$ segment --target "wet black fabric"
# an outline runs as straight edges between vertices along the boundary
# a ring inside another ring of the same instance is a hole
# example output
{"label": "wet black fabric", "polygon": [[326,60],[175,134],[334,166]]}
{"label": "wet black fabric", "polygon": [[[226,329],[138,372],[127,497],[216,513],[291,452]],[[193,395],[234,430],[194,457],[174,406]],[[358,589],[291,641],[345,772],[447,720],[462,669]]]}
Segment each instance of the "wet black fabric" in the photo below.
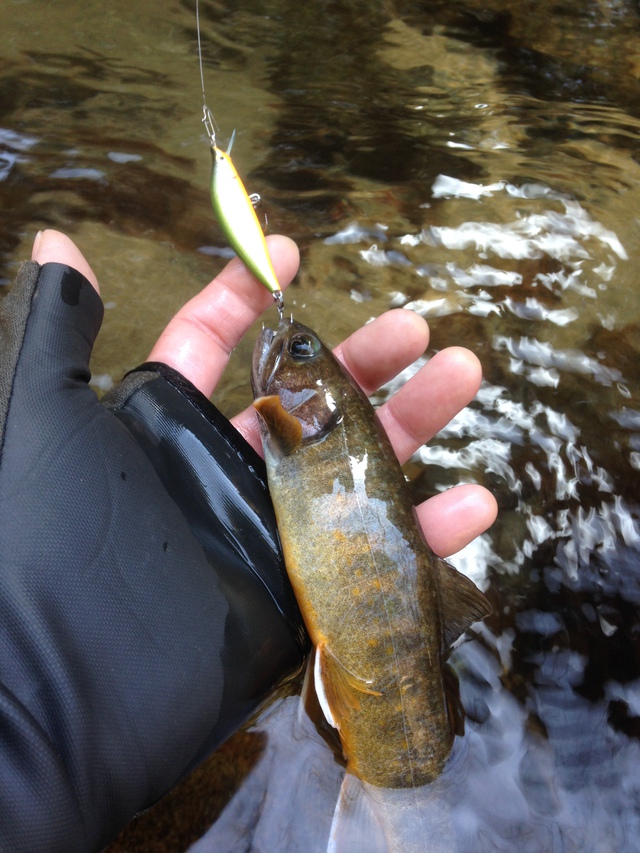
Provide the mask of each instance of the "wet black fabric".
{"label": "wet black fabric", "polygon": [[245,719],[283,676],[300,667],[305,636],[284,575],[260,459],[220,415],[182,377],[156,365],[133,377],[102,406],[89,386],[88,358],[102,319],[102,303],[90,284],[77,272],[59,264],[31,265],[26,265],[13,291],[0,307],[0,852],[99,850],[136,812],[152,803]]}

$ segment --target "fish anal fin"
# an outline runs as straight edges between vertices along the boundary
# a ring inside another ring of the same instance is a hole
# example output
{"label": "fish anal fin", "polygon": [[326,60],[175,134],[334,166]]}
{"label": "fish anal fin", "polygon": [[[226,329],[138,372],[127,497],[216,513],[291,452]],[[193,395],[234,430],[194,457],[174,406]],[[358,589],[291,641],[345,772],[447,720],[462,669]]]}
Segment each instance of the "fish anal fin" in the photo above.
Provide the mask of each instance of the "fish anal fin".
{"label": "fish anal fin", "polygon": [[443,559],[436,557],[435,560],[439,591],[445,648],[447,648],[475,622],[486,618],[492,611],[492,607],[485,596],[471,580],[457,570]]}
{"label": "fish anal fin", "polygon": [[319,702],[327,721],[339,730],[341,721],[349,716],[353,710],[360,710],[360,699],[359,694],[366,694],[380,696],[380,692],[373,689],[370,682],[356,675],[343,665],[327,646],[326,642],[320,642],[315,648],[314,682]]}
{"label": "fish anal fin", "polygon": [[278,394],[258,397],[252,404],[267,428],[272,441],[282,455],[286,456],[292,454],[300,447],[302,440],[302,427],[300,421],[284,409]]}

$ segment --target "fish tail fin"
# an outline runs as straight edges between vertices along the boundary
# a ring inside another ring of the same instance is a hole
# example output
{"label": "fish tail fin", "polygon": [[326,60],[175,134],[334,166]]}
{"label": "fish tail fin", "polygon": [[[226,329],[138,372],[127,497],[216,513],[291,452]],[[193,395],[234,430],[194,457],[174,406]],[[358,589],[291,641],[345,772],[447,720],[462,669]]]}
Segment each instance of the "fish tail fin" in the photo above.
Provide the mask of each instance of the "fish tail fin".
{"label": "fish tail fin", "polygon": [[332,822],[327,853],[449,853],[455,835],[450,814],[451,793],[447,779],[440,777],[428,785],[404,789],[385,789],[372,786],[347,773],[344,778]]}
{"label": "fish tail fin", "polygon": [[383,828],[375,812],[375,803],[363,782],[347,772],[344,778],[334,813],[327,853],[388,853],[389,849]]}
{"label": "fish tail fin", "polygon": [[333,811],[340,787],[343,771],[307,716],[299,712],[300,699],[295,695],[275,702],[244,735],[243,744],[249,742],[254,750],[252,766],[216,821],[205,834],[189,849],[189,853],[247,853],[251,851],[304,851],[308,853],[319,853],[326,850]]}

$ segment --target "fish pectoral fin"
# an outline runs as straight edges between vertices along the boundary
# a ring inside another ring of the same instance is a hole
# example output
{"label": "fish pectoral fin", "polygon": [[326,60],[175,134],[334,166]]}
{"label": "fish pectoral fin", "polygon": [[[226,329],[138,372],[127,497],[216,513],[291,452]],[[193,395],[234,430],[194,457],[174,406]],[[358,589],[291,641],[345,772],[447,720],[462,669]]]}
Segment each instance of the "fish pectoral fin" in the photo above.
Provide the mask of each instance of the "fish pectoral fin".
{"label": "fish pectoral fin", "polygon": [[300,447],[302,440],[302,427],[300,421],[284,409],[278,394],[258,397],[252,404],[267,428],[272,441],[280,453],[285,456],[292,454]]}
{"label": "fish pectoral fin", "polygon": [[321,642],[316,647],[315,652],[314,675],[314,683],[319,702],[326,719],[334,727],[340,730],[340,721],[350,715],[352,711],[360,709],[360,700],[358,694],[366,694],[380,696],[380,692],[373,689],[372,683],[356,675],[343,665],[339,659],[331,651],[325,642]]}
{"label": "fish pectoral fin", "polygon": [[457,638],[475,622],[483,619],[492,612],[492,607],[484,595],[472,581],[444,560],[436,557],[436,566],[442,615],[445,648],[449,647]]}

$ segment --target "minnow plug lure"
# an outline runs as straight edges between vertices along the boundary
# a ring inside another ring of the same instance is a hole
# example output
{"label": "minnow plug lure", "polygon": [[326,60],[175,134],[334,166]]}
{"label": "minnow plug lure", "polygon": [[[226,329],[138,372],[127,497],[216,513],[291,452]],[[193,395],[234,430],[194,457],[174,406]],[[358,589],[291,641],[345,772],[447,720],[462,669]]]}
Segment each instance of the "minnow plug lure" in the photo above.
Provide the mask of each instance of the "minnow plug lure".
{"label": "minnow plug lure", "polygon": [[200,35],[199,9],[197,0],[196,7],[198,46],[203,102],[203,122],[210,142],[213,161],[210,186],[210,192],[213,210],[230,245],[251,272],[273,295],[281,320],[283,316],[284,301],[281,289],[270,258],[263,230],[256,214],[254,204],[259,200],[259,196],[249,196],[232,162],[230,154],[235,132],[232,136],[228,150],[224,153],[216,144],[215,122],[205,99],[203,66]]}

